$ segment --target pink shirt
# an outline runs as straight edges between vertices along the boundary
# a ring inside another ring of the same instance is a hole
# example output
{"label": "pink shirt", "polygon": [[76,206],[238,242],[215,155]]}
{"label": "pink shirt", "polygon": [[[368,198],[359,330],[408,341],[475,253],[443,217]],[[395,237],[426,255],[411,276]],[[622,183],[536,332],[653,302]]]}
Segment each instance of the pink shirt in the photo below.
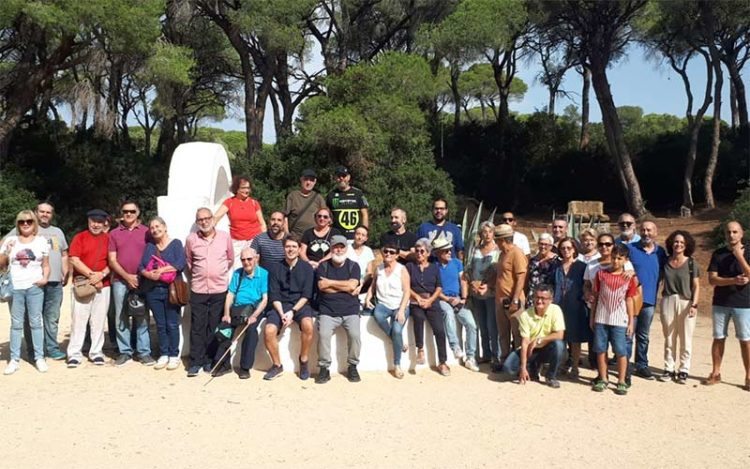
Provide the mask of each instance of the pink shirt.
{"label": "pink shirt", "polygon": [[228,233],[216,229],[214,236],[209,239],[204,237],[200,231],[192,233],[187,238],[185,248],[187,264],[192,276],[190,284],[192,292],[200,294],[216,294],[226,292],[229,284],[229,273],[232,268],[234,260],[234,253],[231,239]]}
{"label": "pink shirt", "polygon": [[[108,251],[116,253],[116,258],[121,267],[129,274],[137,274],[139,265],[147,242],[150,238],[150,234],[149,229],[144,225],[139,223],[130,229],[120,225],[109,232],[109,240]],[[114,280],[122,281],[113,270],[112,276]]]}

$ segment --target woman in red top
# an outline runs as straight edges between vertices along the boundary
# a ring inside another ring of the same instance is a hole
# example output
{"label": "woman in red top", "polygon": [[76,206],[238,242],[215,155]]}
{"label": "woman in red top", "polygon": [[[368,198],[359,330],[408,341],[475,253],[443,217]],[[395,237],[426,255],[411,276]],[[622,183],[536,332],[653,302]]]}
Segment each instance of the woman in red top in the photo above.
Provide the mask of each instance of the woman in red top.
{"label": "woman in red top", "polygon": [[251,191],[251,183],[249,178],[245,176],[234,176],[230,191],[236,195],[225,200],[215,213],[214,220],[217,224],[226,213],[228,217],[230,226],[230,235],[232,239],[235,256],[234,266],[238,269],[240,252],[259,234],[266,231],[267,227],[263,217],[261,205],[257,200],[250,197]]}

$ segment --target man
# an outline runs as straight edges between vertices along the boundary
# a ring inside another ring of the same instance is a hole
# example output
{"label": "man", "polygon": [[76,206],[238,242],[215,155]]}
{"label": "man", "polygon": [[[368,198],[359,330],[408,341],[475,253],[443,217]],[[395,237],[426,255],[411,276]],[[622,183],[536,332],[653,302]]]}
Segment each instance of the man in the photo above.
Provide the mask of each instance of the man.
{"label": "man", "polygon": [[215,229],[213,213],[206,207],[197,209],[196,218],[197,232],[191,233],[187,238],[185,246],[187,266],[191,274],[191,292],[189,301],[191,314],[190,349],[190,359],[187,377],[197,376],[202,368],[206,372],[210,372],[218,344],[214,336],[214,332],[221,319],[228,287],[229,275],[234,262],[234,254],[232,241],[228,233]]}
{"label": "man", "polygon": [[71,329],[70,340],[67,351],[67,368],[77,368],[82,362],[82,350],[87,324],[90,325],[91,341],[89,356],[94,365],[103,366],[105,362],[102,350],[104,339],[104,329],[110,298],[110,283],[109,278],[110,270],[107,264],[107,249],[109,242],[108,234],[104,230],[104,223],[108,216],[104,210],[94,209],[87,212],[88,229],[75,235],[70,246],[70,263],[74,271],[74,276],[81,276],[81,282],[85,281],[96,288],[93,296],[82,298],[73,297],[71,312]]}
{"label": "man", "polygon": [[662,270],[667,260],[666,250],[656,244],[655,239],[658,233],[656,224],[651,221],[644,221],[641,225],[641,233],[639,241],[627,245],[630,253],[630,261],[635,269],[635,273],[642,288],[643,303],[639,313],[635,317],[635,332],[633,336],[628,337],[627,343],[629,354],[632,350],[633,341],[636,341],[635,360],[635,374],[640,377],[649,380],[655,379],[648,366],[648,356],[649,334],[657,300],[658,287]]}
{"label": "man", "polygon": [[350,185],[351,175],[348,169],[344,166],[340,166],[335,169],[335,175],[336,187],[327,195],[326,204],[332,211],[333,215],[333,227],[337,228],[345,235],[348,240],[352,240],[354,236],[354,232],[357,226],[361,225],[369,227],[368,203],[362,191],[359,189]]}
{"label": "man", "polygon": [[447,201],[441,197],[434,199],[432,209],[433,217],[432,221],[425,221],[418,227],[417,234],[417,239],[426,238],[431,242],[441,234],[452,244],[451,253],[453,257],[463,261],[464,255],[464,247],[461,229],[456,225],[447,220],[448,212]]}
{"label": "man", "polygon": [[390,218],[390,224],[391,230],[381,235],[380,240],[380,245],[393,244],[397,246],[399,251],[397,260],[402,264],[406,264],[409,260],[413,260],[414,246],[418,238],[414,233],[407,231],[406,227],[407,219],[406,211],[398,207],[391,209]]}
{"label": "man", "polygon": [[466,337],[466,350],[464,366],[472,371],[479,371],[475,357],[477,342],[477,328],[472,312],[465,306],[468,295],[468,282],[464,274],[463,263],[451,257],[451,245],[444,236],[440,236],[432,242],[433,251],[438,260],[442,290],[439,296],[439,303],[442,313],[449,345],[457,359],[464,357],[456,327],[456,319],[460,322],[464,328]]}
{"label": "man", "polygon": [[637,232],[637,226],[634,216],[626,212],[620,215],[618,219],[618,227],[621,233],[615,241],[619,244],[630,244],[639,242],[641,238]]}
{"label": "man", "polygon": [[293,233],[301,237],[304,231],[315,226],[314,214],[321,208],[326,206],[325,201],[321,195],[314,190],[317,180],[317,176],[314,170],[310,169],[304,169],[300,178],[300,189],[292,191],[287,195],[284,213],[286,217],[284,221],[283,232]]}
{"label": "man", "polygon": [[[35,211],[38,221],[38,230],[37,235],[45,238],[48,243],[50,272],[48,282],[42,287],[44,296],[42,313],[44,333],[44,355],[54,360],[62,360],[67,356],[61,351],[57,337],[60,312],[63,296],[63,287],[67,284],[69,275],[68,246],[65,236],[59,228],[50,224],[54,215],[54,206],[49,202],[43,202],[38,204]],[[31,338],[31,331],[28,316],[24,318],[24,337]],[[28,357],[34,357],[33,348],[31,341],[27,339]],[[14,227],[6,236],[16,235],[17,231]]]}
{"label": "man", "polygon": [[546,384],[555,389],[560,387],[557,375],[560,365],[566,360],[566,346],[563,340],[565,328],[563,313],[559,306],[552,304],[553,289],[550,285],[542,284],[535,289],[534,296],[534,306],[523,311],[519,318],[519,327],[521,339],[521,346],[511,354],[505,362],[503,371],[512,375],[517,375],[521,385],[530,380],[539,381],[539,370],[543,364],[549,364],[545,378]]}
{"label": "man", "polygon": [[520,342],[520,338],[517,319],[521,306],[525,302],[524,289],[526,279],[528,260],[521,250],[513,244],[513,230],[511,226],[506,224],[496,226],[494,237],[501,254],[497,264],[496,287],[495,305],[501,351],[501,363],[493,363],[492,369],[496,372],[502,371],[502,363],[509,355],[511,348],[511,335],[516,348]]}
{"label": "man", "polygon": [[319,373],[315,380],[318,385],[330,381],[331,349],[331,341],[336,329],[341,326],[347,333],[347,379],[351,382],[359,382],[361,379],[356,367],[359,362],[360,343],[360,330],[359,301],[357,297],[360,275],[360,268],[358,264],[345,257],[348,246],[347,239],[339,234],[331,238],[332,258],[320,264],[316,272],[317,278],[319,309],[320,314],[317,323],[319,337],[318,348],[318,357]]}
{"label": "man", "polygon": [[272,265],[284,259],[283,239],[284,235],[283,228],[286,221],[284,214],[278,210],[270,214],[268,230],[260,234],[253,239],[251,246],[260,256],[259,263],[268,272]]}
{"label": "man", "polygon": [[[109,231],[108,263],[112,273],[111,293],[114,302],[116,337],[119,355],[115,362],[115,366],[121,367],[129,363],[133,355],[133,349],[131,343],[131,318],[123,315],[127,295],[129,291],[137,290],[139,286],[138,269],[146,244],[150,238],[149,229],[140,222],[140,210],[137,203],[128,199],[121,204],[120,209],[122,217],[121,223]],[[154,365],[155,361],[151,356],[148,315],[140,319],[133,318],[133,325],[136,329],[136,349],[139,361],[144,365],[149,366]]]}
{"label": "man", "polygon": [[520,248],[524,254],[528,257],[531,253],[530,246],[527,236],[517,230],[517,221],[513,213],[509,211],[502,213],[501,219],[504,224],[508,224],[512,227],[514,232],[513,237],[513,244]]}
{"label": "man", "polygon": [[561,217],[558,217],[553,220],[552,226],[553,246],[556,253],[556,247],[560,240],[568,236],[568,223],[566,219]]}
{"label": "man", "polygon": [[742,358],[745,369],[745,390],[750,392],[750,250],[743,243],[744,228],[736,221],[731,221],[726,224],[725,231],[727,246],[713,252],[708,269],[710,285],[715,286],[712,304],[713,333],[712,354],[712,372],[703,384],[712,385],[721,382],[721,368],[730,317],[733,321],[736,335],[739,340]]}
{"label": "man", "polygon": [[309,377],[308,356],[313,338],[313,311],[309,304],[313,296],[314,284],[314,270],[309,264],[299,259],[300,241],[298,236],[289,234],[284,239],[285,259],[273,267],[269,277],[269,299],[272,304],[272,309],[268,310],[264,333],[265,345],[272,360],[272,366],[264,376],[264,380],[272,380],[282,375],[283,371],[279,351],[278,336],[284,327],[291,325],[292,321],[297,322],[301,333],[301,346],[299,359],[300,365],[299,378],[306,381]]}

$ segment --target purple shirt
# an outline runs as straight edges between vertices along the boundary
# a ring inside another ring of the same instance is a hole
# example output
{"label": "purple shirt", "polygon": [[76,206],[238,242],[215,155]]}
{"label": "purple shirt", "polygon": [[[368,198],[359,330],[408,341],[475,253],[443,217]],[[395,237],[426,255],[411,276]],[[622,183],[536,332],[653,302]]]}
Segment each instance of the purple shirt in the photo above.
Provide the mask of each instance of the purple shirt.
{"label": "purple shirt", "polygon": [[[109,240],[108,251],[116,253],[116,259],[120,266],[129,274],[137,274],[139,264],[147,243],[150,239],[150,234],[149,229],[144,225],[139,223],[132,228],[128,228],[121,225],[113,229],[109,233]],[[113,280],[122,281],[113,270]]]}
{"label": "purple shirt", "polygon": [[191,291],[200,294],[216,294],[226,292],[228,287],[230,275],[234,260],[234,252],[231,238],[227,232],[215,230],[215,235],[210,239],[206,238],[199,232],[191,233],[187,238],[185,248],[187,265],[191,272]]}

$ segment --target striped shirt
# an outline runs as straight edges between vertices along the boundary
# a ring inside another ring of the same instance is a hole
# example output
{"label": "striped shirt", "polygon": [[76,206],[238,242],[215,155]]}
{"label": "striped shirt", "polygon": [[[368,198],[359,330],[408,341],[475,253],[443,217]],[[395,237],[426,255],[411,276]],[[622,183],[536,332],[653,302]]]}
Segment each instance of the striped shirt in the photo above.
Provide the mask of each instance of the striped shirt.
{"label": "striped shirt", "polygon": [[629,282],[621,275],[616,275],[604,270],[599,270],[594,278],[593,289],[598,295],[595,316],[595,323],[614,326],[627,327],[628,323],[628,317],[625,298],[631,298],[637,295],[637,283],[635,278],[631,278]]}
{"label": "striped shirt", "polygon": [[270,272],[271,266],[285,259],[285,255],[283,243],[283,239],[275,240],[271,238],[267,232],[263,232],[254,238],[251,243],[251,247],[256,250],[260,257],[260,266],[269,271]]}

